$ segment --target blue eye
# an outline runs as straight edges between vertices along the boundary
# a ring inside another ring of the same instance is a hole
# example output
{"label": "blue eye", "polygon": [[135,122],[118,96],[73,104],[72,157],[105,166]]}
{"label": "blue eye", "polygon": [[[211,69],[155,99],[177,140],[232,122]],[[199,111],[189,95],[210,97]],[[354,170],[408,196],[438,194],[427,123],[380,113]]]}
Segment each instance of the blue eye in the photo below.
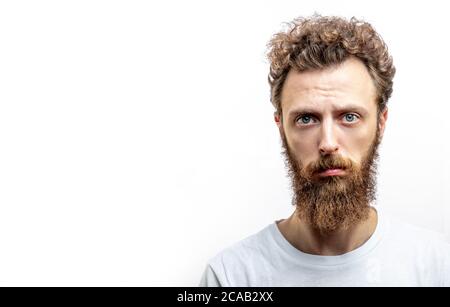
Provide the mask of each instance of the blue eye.
{"label": "blue eye", "polygon": [[306,124],[310,122],[311,121],[311,117],[309,116],[305,116],[301,117],[301,119],[302,123]]}
{"label": "blue eye", "polygon": [[347,122],[353,122],[357,120],[357,116],[354,114],[348,113],[350,114],[346,114],[344,117]]}
{"label": "blue eye", "polygon": [[300,124],[305,124],[303,125],[310,124],[312,120],[312,117],[308,115],[303,115],[299,117],[298,117],[296,121]]}

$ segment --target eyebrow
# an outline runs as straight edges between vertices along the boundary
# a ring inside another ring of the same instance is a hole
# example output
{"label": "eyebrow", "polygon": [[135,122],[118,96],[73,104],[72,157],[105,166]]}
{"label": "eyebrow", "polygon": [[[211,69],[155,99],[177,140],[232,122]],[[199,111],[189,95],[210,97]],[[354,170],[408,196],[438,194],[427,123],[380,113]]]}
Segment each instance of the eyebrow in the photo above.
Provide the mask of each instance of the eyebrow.
{"label": "eyebrow", "polygon": [[[360,106],[354,105],[347,105],[343,106],[340,106],[333,109],[333,112],[339,112],[337,113],[344,112],[356,112],[364,116],[368,115],[368,111],[364,108]],[[319,110],[318,110],[314,108],[307,107],[304,107],[300,108],[294,109],[288,112],[288,118],[290,118],[298,115],[307,114],[317,115],[320,114]]]}

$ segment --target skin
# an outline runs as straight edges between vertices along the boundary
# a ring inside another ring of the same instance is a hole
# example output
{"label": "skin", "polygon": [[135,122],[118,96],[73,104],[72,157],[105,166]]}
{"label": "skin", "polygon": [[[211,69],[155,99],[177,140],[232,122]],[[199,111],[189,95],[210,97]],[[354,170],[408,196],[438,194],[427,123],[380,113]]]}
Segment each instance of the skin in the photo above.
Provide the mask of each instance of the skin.
{"label": "skin", "polygon": [[[375,137],[377,126],[376,88],[366,67],[359,59],[351,57],[341,64],[321,70],[314,70],[303,72],[292,70],[288,73],[281,95],[282,115],[275,113],[274,118],[280,133],[285,136],[289,147],[294,156],[305,166],[317,160],[324,155],[339,155],[344,158],[350,159],[359,166]],[[340,255],[355,249],[368,240],[375,230],[377,223],[377,212],[372,208],[368,219],[347,229],[339,229],[331,234],[323,235],[316,231],[309,225],[301,221],[294,212],[289,218],[279,221],[278,226],[281,232],[291,244],[303,252],[319,255]],[[381,139],[383,135],[388,115],[388,111],[386,107],[380,114],[379,125]],[[335,175],[345,175],[344,171],[338,171]]]}

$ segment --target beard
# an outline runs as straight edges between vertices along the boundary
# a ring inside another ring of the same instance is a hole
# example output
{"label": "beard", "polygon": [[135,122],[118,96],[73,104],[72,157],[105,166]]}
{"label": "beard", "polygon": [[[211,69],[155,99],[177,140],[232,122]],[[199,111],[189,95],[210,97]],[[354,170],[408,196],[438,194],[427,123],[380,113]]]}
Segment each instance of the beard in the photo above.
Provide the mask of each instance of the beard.
{"label": "beard", "polygon": [[[317,230],[323,235],[329,234],[339,229],[346,229],[368,219],[370,211],[370,203],[376,199],[376,181],[379,139],[379,128],[377,131],[374,140],[359,164],[338,155],[328,155],[322,156],[317,160],[305,166],[297,159],[290,149],[283,131],[281,135],[285,162],[292,185],[293,191],[293,203],[296,207],[296,213],[299,218]],[[342,176],[335,176],[319,177],[318,173],[331,168],[342,168],[346,173]]]}

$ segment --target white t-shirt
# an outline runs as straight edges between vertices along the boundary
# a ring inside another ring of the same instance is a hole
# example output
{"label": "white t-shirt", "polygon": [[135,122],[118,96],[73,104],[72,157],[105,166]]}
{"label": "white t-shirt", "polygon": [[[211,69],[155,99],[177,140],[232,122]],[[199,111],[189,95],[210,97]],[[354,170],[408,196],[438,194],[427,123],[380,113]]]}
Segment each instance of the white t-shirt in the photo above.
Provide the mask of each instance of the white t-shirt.
{"label": "white t-shirt", "polygon": [[281,233],[276,223],[272,223],[259,232],[241,241],[226,249],[210,260],[202,277],[200,286],[248,287],[287,286],[450,286],[450,246],[441,235],[432,231],[413,226],[396,219],[388,217],[376,207],[378,214],[378,223],[375,231],[372,235],[363,245],[352,251],[342,255],[334,256],[322,256],[309,254],[302,252],[290,244]]}

